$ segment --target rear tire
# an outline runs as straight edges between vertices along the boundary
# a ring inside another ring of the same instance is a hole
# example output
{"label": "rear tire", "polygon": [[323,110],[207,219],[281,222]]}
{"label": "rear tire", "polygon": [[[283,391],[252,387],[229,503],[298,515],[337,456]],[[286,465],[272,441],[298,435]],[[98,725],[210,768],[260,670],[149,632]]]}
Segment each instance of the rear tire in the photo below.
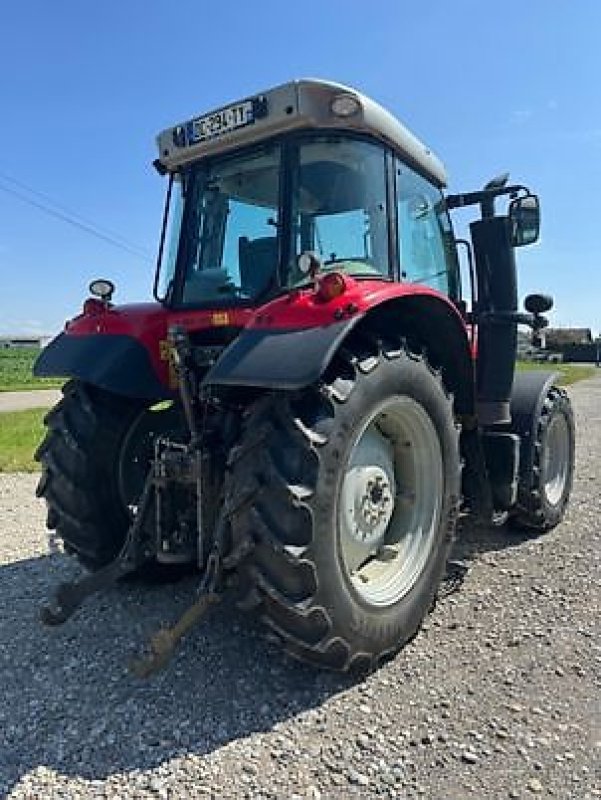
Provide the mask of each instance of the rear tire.
{"label": "rear tire", "polygon": [[460,467],[457,430],[453,420],[452,403],[439,378],[422,358],[390,345],[382,353],[361,351],[337,356],[322,385],[297,393],[275,393],[262,398],[247,411],[241,442],[231,453],[227,507],[232,527],[233,560],[237,562],[243,608],[255,610],[292,656],[340,671],[371,670],[410,640],[433,603],[451,545],[459,502]]}
{"label": "rear tire", "polygon": [[575,429],[573,412],[568,395],[563,389],[552,387],[545,398],[536,427],[536,437],[533,448],[532,470],[521,476],[518,491],[518,504],[509,521],[513,528],[527,528],[541,532],[548,531],[560,523],[565,514],[572,487],[575,456]]}
{"label": "rear tire", "polygon": [[95,571],[114,559],[122,547],[131,519],[129,504],[136,502],[147,470],[144,447],[138,453],[142,455],[127,463],[123,460],[124,444],[139,430],[135,425],[148,413],[146,404],[89,386],[73,379],[64,386],[62,400],[45,416],[46,436],[36,453],[36,459],[42,463],[42,474],[36,493],[47,502],[47,526],[62,539],[66,551],[74,554],[87,569]]}

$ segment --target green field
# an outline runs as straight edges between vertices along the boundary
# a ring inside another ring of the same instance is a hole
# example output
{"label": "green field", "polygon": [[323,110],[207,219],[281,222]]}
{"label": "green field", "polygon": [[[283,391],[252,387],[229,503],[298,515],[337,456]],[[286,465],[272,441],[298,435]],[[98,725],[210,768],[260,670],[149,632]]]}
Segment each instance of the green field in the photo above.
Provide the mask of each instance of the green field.
{"label": "green field", "polygon": [[44,435],[43,419],[47,409],[33,409],[24,411],[0,413],[0,472],[11,472],[20,471],[31,472],[39,469],[39,465],[33,460],[33,455]]}
{"label": "green field", "polygon": [[54,388],[62,386],[63,380],[55,378],[34,378],[32,371],[34,362],[41,351],[36,348],[0,348],[0,391],[10,391],[41,388]]}
{"label": "green field", "polygon": [[517,369],[521,371],[542,370],[556,372],[559,374],[558,385],[565,386],[569,385],[581,380],[592,377],[596,372],[597,368],[591,365],[571,364],[565,364],[561,363],[557,364],[548,363],[526,362],[517,362]]}

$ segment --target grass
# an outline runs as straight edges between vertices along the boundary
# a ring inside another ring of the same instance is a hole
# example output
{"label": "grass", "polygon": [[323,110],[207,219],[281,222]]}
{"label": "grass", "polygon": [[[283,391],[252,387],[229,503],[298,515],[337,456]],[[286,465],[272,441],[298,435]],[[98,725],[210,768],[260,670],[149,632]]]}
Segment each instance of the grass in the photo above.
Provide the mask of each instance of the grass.
{"label": "grass", "polygon": [[[0,413],[0,472],[15,472],[19,471],[30,472],[37,471],[40,467],[33,459],[33,455],[44,435],[43,419],[48,409],[33,409],[22,411]],[[517,366],[520,370],[543,369],[557,371],[560,375],[559,384],[568,385],[580,380],[590,377],[596,372],[596,368],[592,366],[565,364],[540,364],[528,362],[519,362]]]}
{"label": "grass", "polygon": [[578,364],[562,363],[556,364],[521,361],[516,364],[519,371],[541,370],[557,372],[559,376],[557,383],[562,386],[570,385],[578,381],[592,377],[596,372],[597,368],[595,366]]}
{"label": "grass", "polygon": [[19,471],[30,472],[39,470],[39,465],[33,460],[33,455],[44,435],[43,419],[48,409],[33,409],[21,411],[0,413],[0,472],[15,472]]}
{"label": "grass", "polygon": [[56,388],[61,387],[65,380],[54,378],[35,378],[32,373],[34,361],[41,352],[38,348],[0,348],[0,391],[12,391],[33,389]]}

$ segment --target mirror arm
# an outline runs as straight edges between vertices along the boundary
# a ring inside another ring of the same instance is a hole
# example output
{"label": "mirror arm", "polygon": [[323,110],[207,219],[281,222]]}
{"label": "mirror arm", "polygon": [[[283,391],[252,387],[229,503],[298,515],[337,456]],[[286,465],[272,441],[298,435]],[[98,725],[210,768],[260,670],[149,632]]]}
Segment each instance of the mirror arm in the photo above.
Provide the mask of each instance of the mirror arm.
{"label": "mirror arm", "polygon": [[456,208],[490,202],[499,196],[508,195],[513,199],[517,198],[521,192],[525,196],[529,196],[530,192],[524,185],[514,185],[495,189],[478,191],[451,195],[447,195],[445,199],[447,209],[451,210]]}
{"label": "mirror arm", "polygon": [[527,326],[537,331],[548,326],[548,319],[539,314],[519,312],[497,312],[496,311],[477,313],[473,315],[473,321],[479,324],[483,323],[496,324],[505,324],[509,322]]}

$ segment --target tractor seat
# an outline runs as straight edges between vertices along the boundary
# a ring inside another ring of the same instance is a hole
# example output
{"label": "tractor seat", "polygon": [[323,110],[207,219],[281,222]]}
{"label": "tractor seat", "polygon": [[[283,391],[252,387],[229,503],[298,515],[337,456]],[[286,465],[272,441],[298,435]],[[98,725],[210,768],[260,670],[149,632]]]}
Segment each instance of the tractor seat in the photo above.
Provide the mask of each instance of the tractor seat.
{"label": "tractor seat", "polygon": [[265,291],[276,269],[278,256],[277,237],[264,237],[252,240],[247,237],[239,237],[239,265],[241,288],[244,293],[254,297]]}

